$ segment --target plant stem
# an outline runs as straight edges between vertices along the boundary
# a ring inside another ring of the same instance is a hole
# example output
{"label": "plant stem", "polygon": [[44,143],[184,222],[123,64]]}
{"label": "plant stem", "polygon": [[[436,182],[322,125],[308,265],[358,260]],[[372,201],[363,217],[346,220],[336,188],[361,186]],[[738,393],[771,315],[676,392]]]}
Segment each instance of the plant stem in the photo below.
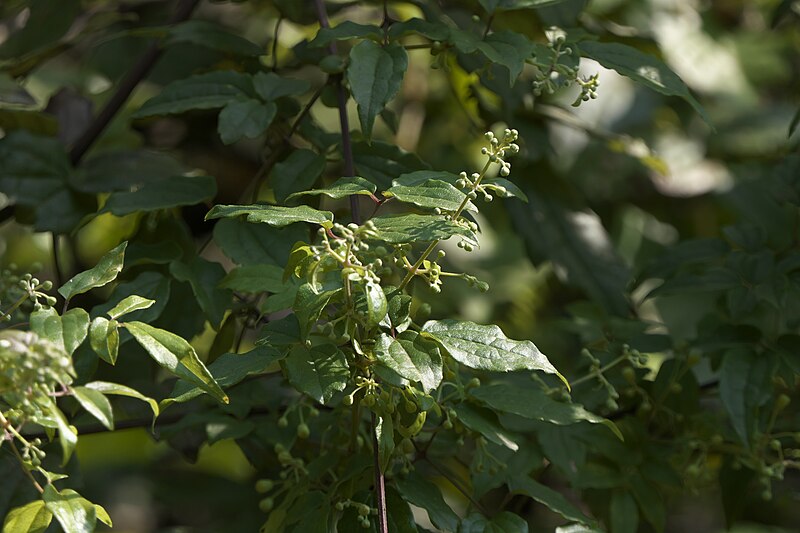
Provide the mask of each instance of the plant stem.
{"label": "plant stem", "polygon": [[51,233],[52,249],[54,271],[55,283],[56,287],[60,287],[63,283],[64,272],[62,259],[60,254],[59,245],[59,236],[55,233]]}
{"label": "plant stem", "polygon": [[14,435],[9,438],[9,445],[17,459],[21,468],[26,475],[40,494],[43,493],[43,489],[33,476],[31,472],[26,468],[25,461],[19,452],[14,442],[14,437],[18,438],[28,446],[27,440],[15,430],[9,421],[5,417],[1,411],[0,413],[0,426],[7,435]]}
{"label": "plant stem", "polygon": [[[404,289],[413,278],[423,263],[436,247],[441,240],[433,240],[409,270],[399,286],[399,290]],[[490,159],[487,161],[473,185],[472,191],[476,190],[492,163]],[[467,205],[470,199],[466,193],[465,197],[453,216],[453,220],[457,221],[459,217]]]}
{"label": "plant stem", "polygon": [[12,314],[25,300],[29,298],[28,293],[24,293],[8,310],[4,311],[0,311],[0,318],[4,318]]}
{"label": "plant stem", "polygon": [[[345,89],[342,83],[342,74],[332,77],[337,86],[337,95],[341,134],[342,138],[342,150],[346,176],[355,176],[354,162],[347,109],[347,97]],[[324,0],[315,0],[315,5],[317,12],[319,23],[322,28],[330,28]],[[361,225],[360,209],[358,202],[358,194],[349,196],[351,216],[353,223]],[[337,49],[336,42],[332,41],[329,46],[329,50],[331,54],[337,54]]]}
{"label": "plant stem", "polygon": [[591,380],[607,371],[622,362],[628,359],[627,355],[623,355],[618,357],[606,365],[574,381],[569,385],[573,388],[583,383]]}
{"label": "plant stem", "polygon": [[[116,91],[87,129],[75,143],[70,152],[70,159],[73,166],[77,165],[89,149],[99,137],[138,85],[149,73],[163,53],[160,43],[156,42],[151,44],[145,52],[128,72],[119,85]],[[182,0],[168,24],[172,25],[187,20],[201,0]]]}
{"label": "plant stem", "polygon": [[380,468],[379,451],[379,446],[376,429],[377,427],[375,412],[371,412],[373,455],[374,462],[376,503],[377,503],[379,527],[379,532],[384,533],[388,533],[387,510],[386,503],[385,482],[383,473]]}

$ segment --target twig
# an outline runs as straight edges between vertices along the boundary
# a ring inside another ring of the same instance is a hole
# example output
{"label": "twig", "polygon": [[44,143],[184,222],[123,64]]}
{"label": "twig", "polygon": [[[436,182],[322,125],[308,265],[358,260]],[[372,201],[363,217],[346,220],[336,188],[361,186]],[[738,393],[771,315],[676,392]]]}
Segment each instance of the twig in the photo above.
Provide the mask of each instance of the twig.
{"label": "twig", "polygon": [[59,248],[59,235],[55,233],[51,233],[52,249],[55,283],[56,287],[59,287],[63,284],[64,274],[63,264]]}
{"label": "twig", "polygon": [[[332,78],[335,82],[337,86],[337,92],[340,123],[340,127],[342,138],[342,147],[345,169],[345,175],[354,177],[355,173],[349,123],[346,106],[347,102],[347,95],[344,87],[342,83],[342,75],[337,75]],[[317,11],[320,26],[325,29],[330,27],[324,0],[315,0],[315,4]],[[360,209],[358,202],[358,194],[349,196],[352,221],[357,224],[361,223]],[[337,49],[336,42],[332,41],[329,46],[330,54],[337,54]]]}
{"label": "twig", "polygon": [[379,527],[379,531],[383,533],[388,533],[387,508],[386,502],[385,483],[384,475],[380,467],[379,448],[377,433],[376,415],[373,411],[371,414],[372,430],[373,456],[375,483],[375,491],[377,504]]}
{"label": "twig", "polygon": [[[133,67],[127,73],[115,92],[88,128],[75,143],[70,152],[70,159],[73,165],[77,165],[127,100],[133,91],[152,69],[157,61],[161,57],[163,50],[160,43],[156,42],[151,44]],[[183,0],[179,5],[175,13],[167,24],[172,25],[187,20],[201,0]]]}

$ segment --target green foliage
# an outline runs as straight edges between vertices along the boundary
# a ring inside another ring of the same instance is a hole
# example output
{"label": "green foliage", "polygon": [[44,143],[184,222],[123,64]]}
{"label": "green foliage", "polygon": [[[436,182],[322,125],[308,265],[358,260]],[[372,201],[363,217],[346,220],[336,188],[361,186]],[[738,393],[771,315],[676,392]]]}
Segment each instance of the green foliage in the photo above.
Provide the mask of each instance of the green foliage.
{"label": "green foliage", "polygon": [[[495,533],[661,532],[681,529],[686,501],[721,496],[713,527],[745,519],[793,526],[800,518],[787,504],[797,498],[800,256],[797,251],[800,160],[797,155],[796,70],[790,53],[800,34],[790,3],[750,3],[740,21],[727,6],[665,8],[657,3],[518,0],[367,2],[224,1],[209,3],[142,3],[20,0],[0,5],[0,185],[3,210],[0,304],[0,504],[4,533],[92,532],[111,522],[131,478],[158,487],[158,507],[146,507],[155,527],[296,533],[337,531]],[[122,428],[141,428],[163,443],[157,464],[135,458]],[[92,464],[99,449],[112,449],[118,470]],[[31,265],[45,247],[49,265]],[[198,465],[173,467],[179,455]]]}

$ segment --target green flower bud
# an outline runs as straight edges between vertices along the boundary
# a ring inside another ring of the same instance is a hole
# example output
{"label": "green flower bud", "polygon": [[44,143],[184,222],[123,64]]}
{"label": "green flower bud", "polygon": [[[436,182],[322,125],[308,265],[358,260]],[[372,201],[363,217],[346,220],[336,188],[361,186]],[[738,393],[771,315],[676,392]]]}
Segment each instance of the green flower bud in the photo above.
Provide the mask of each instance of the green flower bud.
{"label": "green flower bud", "polygon": [[263,499],[259,502],[259,508],[262,512],[267,513],[271,511],[273,509],[274,505],[274,501],[272,498],[268,497]]}
{"label": "green flower bud", "polygon": [[274,488],[274,482],[269,479],[259,479],[255,485],[255,490],[259,493],[266,493],[270,491]]}
{"label": "green flower bud", "polygon": [[310,430],[307,424],[303,423],[302,423],[297,426],[297,428],[296,433],[298,438],[303,439],[307,439],[310,435]]}

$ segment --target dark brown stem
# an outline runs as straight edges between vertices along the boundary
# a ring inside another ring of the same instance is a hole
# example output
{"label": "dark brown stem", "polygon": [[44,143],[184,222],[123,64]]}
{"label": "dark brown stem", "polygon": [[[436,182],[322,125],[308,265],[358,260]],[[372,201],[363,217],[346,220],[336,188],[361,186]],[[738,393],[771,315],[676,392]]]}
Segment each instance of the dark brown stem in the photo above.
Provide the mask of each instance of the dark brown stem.
{"label": "dark brown stem", "polygon": [[[345,89],[342,83],[343,80],[341,75],[337,75],[334,79],[337,85],[338,106],[342,139],[342,149],[346,176],[354,176],[355,174],[349,123],[346,106],[347,102],[347,97]],[[324,0],[315,0],[315,4],[318,16],[320,26],[325,29],[330,27]],[[361,223],[360,209],[357,195],[351,195],[349,199],[352,221],[357,224]],[[329,50],[331,54],[337,54],[337,49],[336,42],[332,41],[329,46]]]}
{"label": "dark brown stem", "polygon": [[9,443],[9,445],[17,459],[20,467],[26,475],[30,480],[36,489],[40,494],[44,492],[42,487],[33,476],[30,470],[29,471],[25,464],[25,461],[16,446],[16,445],[12,439]]}
{"label": "dark brown stem", "polygon": [[64,279],[64,267],[59,248],[59,235],[55,233],[51,233],[52,250],[55,284],[56,287],[60,287],[63,283]]}
{"label": "dark brown stem", "polygon": [[[118,88],[88,128],[75,143],[70,152],[70,159],[73,165],[77,165],[127,100],[133,91],[152,69],[157,61],[161,57],[163,50],[160,44],[156,42],[151,44],[119,84]],[[170,25],[187,20],[201,0],[182,0],[169,22]]]}
{"label": "dark brown stem", "polygon": [[377,505],[379,526],[378,531],[381,533],[388,533],[387,508],[386,502],[385,483],[384,475],[380,467],[379,450],[379,446],[376,429],[377,427],[375,412],[371,413],[373,454],[374,463],[375,485],[376,507]]}

